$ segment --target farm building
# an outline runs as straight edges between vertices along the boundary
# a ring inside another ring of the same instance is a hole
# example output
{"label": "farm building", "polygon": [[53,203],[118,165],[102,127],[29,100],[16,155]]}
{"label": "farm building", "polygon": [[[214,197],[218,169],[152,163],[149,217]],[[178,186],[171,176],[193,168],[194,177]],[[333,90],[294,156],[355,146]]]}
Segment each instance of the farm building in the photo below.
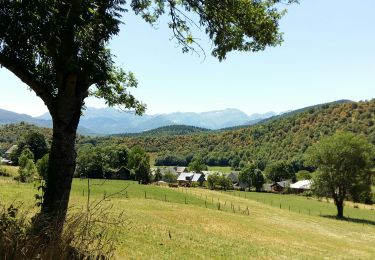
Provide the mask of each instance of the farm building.
{"label": "farm building", "polygon": [[271,191],[274,192],[282,192],[287,188],[290,186],[291,181],[287,180],[286,181],[282,181],[276,182],[270,185]]}
{"label": "farm building", "polygon": [[303,192],[307,190],[311,190],[311,184],[312,184],[311,180],[302,180],[290,185],[290,189],[298,193]]}
{"label": "farm building", "polygon": [[15,151],[17,149],[17,145],[12,145],[4,154],[4,158],[8,160],[10,160],[10,157],[13,151]]}
{"label": "farm building", "polygon": [[205,175],[201,173],[189,172],[182,172],[178,177],[177,179],[179,186],[190,186],[192,182],[193,183],[195,182],[198,183],[202,183],[206,180]]}

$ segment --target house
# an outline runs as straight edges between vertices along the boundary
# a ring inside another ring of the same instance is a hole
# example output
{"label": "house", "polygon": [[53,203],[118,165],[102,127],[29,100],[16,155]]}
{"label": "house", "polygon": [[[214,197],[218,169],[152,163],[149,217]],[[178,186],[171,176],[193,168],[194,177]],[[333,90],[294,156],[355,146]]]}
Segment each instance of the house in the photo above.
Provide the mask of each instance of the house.
{"label": "house", "polygon": [[17,145],[12,145],[4,154],[4,158],[8,160],[10,160],[10,157],[13,152],[17,149]]}
{"label": "house", "polygon": [[192,184],[190,183],[202,183],[206,180],[205,175],[201,173],[189,172],[182,172],[178,177],[177,179],[179,186],[184,186],[188,187]]}
{"label": "house", "polygon": [[0,162],[0,164],[6,164],[11,165],[13,162],[10,160],[3,158],[2,158]]}
{"label": "house", "polygon": [[194,175],[194,173],[192,172],[184,172],[180,173],[180,174],[177,179],[179,186],[190,186],[192,178]]}
{"label": "house", "polygon": [[272,184],[271,184],[270,188],[271,186],[271,191],[274,192],[282,192],[287,188],[289,187],[291,182],[289,181],[291,180],[285,180],[287,181],[282,181],[276,182]]}
{"label": "house", "polygon": [[192,178],[191,181],[192,182],[196,182],[201,184],[205,181],[206,181],[205,175],[201,173],[195,173]]}
{"label": "house", "polygon": [[291,189],[296,192],[299,193],[303,192],[307,190],[311,190],[311,186],[312,182],[311,180],[302,180],[290,185],[290,189]]}

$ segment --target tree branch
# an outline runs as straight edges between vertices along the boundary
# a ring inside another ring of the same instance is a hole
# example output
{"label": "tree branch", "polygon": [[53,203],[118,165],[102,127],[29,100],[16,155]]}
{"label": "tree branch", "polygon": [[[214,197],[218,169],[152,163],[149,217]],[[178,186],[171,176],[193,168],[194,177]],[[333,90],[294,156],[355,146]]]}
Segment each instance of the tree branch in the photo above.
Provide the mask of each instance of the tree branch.
{"label": "tree branch", "polygon": [[45,88],[37,81],[33,75],[20,65],[18,65],[22,63],[15,59],[11,59],[0,53],[0,65],[4,66],[6,68],[14,74],[32,89],[44,102],[48,107],[52,102],[53,97],[51,93],[47,92]]}

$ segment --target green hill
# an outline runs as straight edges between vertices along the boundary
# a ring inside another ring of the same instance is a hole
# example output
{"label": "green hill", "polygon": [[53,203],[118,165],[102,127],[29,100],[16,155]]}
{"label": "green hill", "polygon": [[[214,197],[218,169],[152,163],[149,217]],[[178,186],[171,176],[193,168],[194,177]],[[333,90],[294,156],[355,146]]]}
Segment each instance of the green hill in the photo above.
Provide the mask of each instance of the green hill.
{"label": "green hill", "polygon": [[142,137],[146,136],[150,137],[155,136],[167,136],[186,135],[211,131],[210,129],[203,128],[199,127],[183,125],[169,125],[171,126],[166,126],[146,131],[139,133],[134,133],[122,134],[114,135],[112,136],[123,137]]}
{"label": "green hill", "polygon": [[169,155],[189,158],[195,154],[201,154],[208,165],[217,166],[239,165],[249,161],[261,161],[265,163],[276,160],[288,160],[301,161],[301,157],[308,147],[315,143],[323,137],[331,135],[340,130],[349,131],[366,136],[371,143],[375,144],[375,99],[370,101],[356,102],[338,102],[316,106],[296,112],[292,112],[276,118],[271,119],[253,126],[219,132],[204,132],[192,135],[169,136],[122,137],[115,140],[108,138],[101,139],[100,142],[119,142],[124,143],[131,147],[137,145],[144,147],[149,152],[164,156]]}
{"label": "green hill", "polygon": [[0,155],[1,155],[9,148],[14,144],[16,144],[19,138],[24,134],[31,131],[38,131],[42,133],[45,137],[48,143],[51,140],[52,136],[52,129],[40,127],[23,122],[20,123],[16,124],[9,124],[1,125],[0,128]]}

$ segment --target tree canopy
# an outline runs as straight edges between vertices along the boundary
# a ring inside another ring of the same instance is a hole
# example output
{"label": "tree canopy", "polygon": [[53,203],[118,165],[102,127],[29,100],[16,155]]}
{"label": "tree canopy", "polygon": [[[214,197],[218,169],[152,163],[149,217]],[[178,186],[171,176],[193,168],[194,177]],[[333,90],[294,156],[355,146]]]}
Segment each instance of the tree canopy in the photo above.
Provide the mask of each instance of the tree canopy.
{"label": "tree canopy", "polygon": [[373,166],[374,148],[364,137],[347,132],[339,132],[331,137],[326,138],[310,148],[307,153],[307,162],[318,168],[313,178],[313,190],[319,196],[332,197],[338,210],[337,216],[339,219],[343,217],[344,200],[350,196],[354,196],[371,185],[371,177],[372,173],[369,169]]}

